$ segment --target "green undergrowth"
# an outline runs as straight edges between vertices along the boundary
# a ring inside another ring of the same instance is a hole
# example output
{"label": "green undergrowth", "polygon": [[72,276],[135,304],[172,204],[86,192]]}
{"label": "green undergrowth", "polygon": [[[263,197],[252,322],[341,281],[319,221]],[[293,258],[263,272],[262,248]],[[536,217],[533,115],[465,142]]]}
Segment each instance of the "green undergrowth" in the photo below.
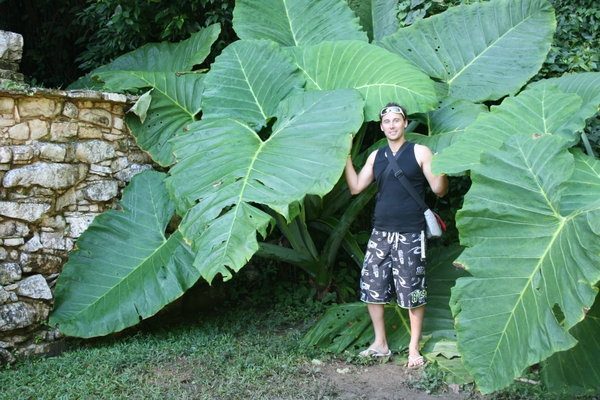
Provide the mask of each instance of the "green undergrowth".
{"label": "green undergrowth", "polygon": [[[65,339],[65,351],[56,357],[33,357],[21,359],[14,365],[0,367],[0,400],[115,399],[194,399],[198,400],[261,399],[337,399],[336,389],[322,372],[322,363],[334,362],[363,367],[374,361],[361,359],[353,355],[331,355],[301,345],[300,339],[333,300],[333,295],[322,301],[313,301],[315,292],[306,284],[282,282],[281,277],[268,271],[249,268],[246,274],[224,285],[223,296],[216,306],[194,311],[174,307],[128,331],[97,339]],[[404,384],[418,392],[431,393],[442,398],[447,390],[442,373],[433,366],[427,366],[421,375]],[[500,394],[483,397],[465,386],[462,398],[491,400],[540,399],[559,399],[544,394],[540,388],[524,390],[516,386]],[[297,282],[305,281],[301,276],[294,276]]]}

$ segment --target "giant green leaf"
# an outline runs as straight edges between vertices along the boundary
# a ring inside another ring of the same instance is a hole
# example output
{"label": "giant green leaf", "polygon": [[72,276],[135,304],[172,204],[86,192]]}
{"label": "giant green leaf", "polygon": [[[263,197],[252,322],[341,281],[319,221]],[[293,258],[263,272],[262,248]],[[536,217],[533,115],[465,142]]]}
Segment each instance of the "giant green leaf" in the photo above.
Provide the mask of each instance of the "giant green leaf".
{"label": "giant green leaf", "polygon": [[147,44],[137,49],[120,56],[108,64],[97,68],[69,86],[70,89],[85,89],[108,90],[118,92],[122,92],[146,87],[144,75],[148,72],[182,72],[191,71],[193,67],[202,63],[210,52],[211,47],[220,34],[220,27],[217,23],[200,30],[192,35],[187,39],[178,43],[172,43],[164,42]]}
{"label": "giant green leaf", "polygon": [[132,133],[137,139],[139,146],[150,154],[156,162],[164,166],[172,164],[174,160],[168,141],[171,137],[181,133],[183,128],[194,120],[201,108],[201,97],[204,75],[198,72],[192,72],[193,68],[204,61],[220,32],[219,25],[213,25],[199,31],[186,40],[176,43],[166,43],[150,44],[119,57],[109,64],[96,70],[95,75],[104,81],[105,90],[122,92],[134,89],[152,88],[150,111],[147,120],[142,123],[133,115],[129,115],[126,120]]}
{"label": "giant green leaf", "polygon": [[489,393],[508,385],[527,367],[543,360],[556,352],[571,348],[576,342],[568,330],[584,318],[584,310],[591,307],[597,291],[593,286],[600,278],[600,270],[597,264],[600,254],[600,171],[596,162],[592,167],[586,156],[569,154],[566,141],[557,135],[525,137],[519,135],[509,138],[499,150],[483,153],[481,165],[471,173],[473,185],[465,197],[464,208],[456,215],[462,243],[468,247],[456,262],[469,270],[473,277],[459,279],[452,293],[451,304],[455,317],[460,349],[466,367],[473,375],[482,392]]}
{"label": "giant green leaf", "polygon": [[[318,347],[323,350],[335,353],[341,353],[345,351],[350,351],[357,353],[371,344],[374,338],[373,331],[366,304],[358,302],[335,305],[328,308],[325,313],[307,333],[302,340],[305,345]],[[408,314],[394,304],[385,306],[384,315],[387,338],[390,348],[397,351],[408,343],[410,339]]]}
{"label": "giant green leaf", "polygon": [[371,3],[372,12],[373,38],[375,40],[380,40],[387,36],[396,32],[399,25],[397,14],[398,0],[372,0]]}
{"label": "giant green leaf", "polygon": [[424,123],[426,135],[419,133],[406,132],[407,140],[428,146],[434,152],[440,152],[451,145],[464,131],[467,127],[471,124],[483,113],[487,112],[486,106],[468,101],[446,97],[439,105],[438,108],[423,115],[417,115],[414,118]]}
{"label": "giant green leaf", "polygon": [[538,81],[528,85],[533,88],[545,85],[556,85],[562,91],[566,93],[573,93],[578,95],[582,100],[581,109],[571,117],[574,121],[582,119],[585,120],[596,114],[600,105],[600,72],[585,72],[587,73],[570,74],[566,74],[560,77],[547,79]]}
{"label": "giant green leaf", "polygon": [[240,39],[268,39],[285,46],[296,46],[320,43],[324,41],[351,40],[358,40],[367,41],[367,35],[361,28],[357,18],[349,7],[346,1],[336,0],[307,1],[302,0],[237,0],[233,15],[233,27]]}
{"label": "giant green leaf", "polygon": [[138,145],[152,156],[153,160],[163,166],[169,166],[175,161],[169,141],[172,137],[185,132],[185,127],[195,120],[195,116],[200,110],[204,75],[194,74],[156,73],[145,73],[143,79],[154,78],[145,82],[154,89],[150,92],[151,100],[147,115],[143,123],[136,115],[128,114],[125,119],[131,132],[136,138]]}
{"label": "giant green leaf", "polygon": [[191,249],[185,244],[179,230],[168,236],[165,231],[175,209],[164,184],[165,174],[153,171],[147,171],[135,176],[125,190],[118,208],[97,216],[87,230],[79,237],[76,250],[72,252],[57,281],[54,310],[50,319],[51,324],[58,324],[61,332],[66,335],[81,337],[101,336],[127,328],[156,313],[166,305],[180,296],[200,278],[199,271],[191,267],[193,260]]}
{"label": "giant green leaf", "polygon": [[207,74],[205,84],[206,89],[203,95],[203,118],[210,118],[229,117],[244,121],[257,129],[265,125],[270,118],[274,116],[275,111],[280,102],[289,95],[300,92],[304,82],[296,67],[286,55],[280,50],[280,46],[270,40],[248,40],[236,42],[228,46],[217,58],[211,69]]}
{"label": "giant green leaf", "polygon": [[367,120],[379,120],[379,110],[389,102],[399,102],[407,108],[409,113],[424,112],[433,109],[436,104],[436,97],[433,82],[429,77],[402,58],[385,50],[367,43],[356,41],[327,42],[313,46],[304,46],[291,49],[297,64],[306,77],[308,90],[326,90],[344,88],[355,88],[361,92],[366,101],[365,114]]}
{"label": "giant green leaf", "polygon": [[172,168],[168,183],[180,210],[191,208],[183,220],[180,228],[197,253],[194,265],[202,271],[202,275],[210,282],[218,272],[226,278],[231,277],[231,270],[238,271],[258,249],[256,231],[264,236],[271,219],[260,207],[267,206],[289,219],[289,205],[299,201],[307,194],[324,195],[333,187],[340,177],[350,145],[351,133],[357,131],[362,123],[363,99],[357,91],[350,89],[331,91],[311,91],[283,99],[276,112],[277,118],[265,140],[245,122],[228,118],[202,120],[192,125],[189,133],[175,138],[173,142],[178,163]]}
{"label": "giant green leaf", "polygon": [[[585,210],[592,205],[596,203],[598,199],[595,195],[600,189],[600,161],[591,157],[587,157],[578,150],[574,149],[573,151],[576,163],[574,173],[570,180],[566,184],[566,189],[561,202],[561,213],[573,213]],[[589,221],[595,222],[594,229],[596,232],[600,232],[600,221]]]}
{"label": "giant green leaf", "polygon": [[586,314],[584,320],[573,328],[571,332],[578,341],[577,345],[573,348],[563,352],[556,353],[542,363],[542,373],[543,381],[548,390],[555,393],[570,393],[574,395],[596,394],[600,393],[600,370],[597,363],[600,358],[600,339],[598,335],[600,331],[600,296],[596,296],[596,302]]}
{"label": "giant green leaf", "polygon": [[104,89],[119,92],[137,88],[149,87],[148,83],[154,81],[160,82],[161,78],[154,73],[160,73],[171,75],[170,73],[185,73],[191,71],[197,65],[201,64],[209,54],[212,45],[218,37],[220,32],[220,25],[212,25],[193,34],[187,39],[177,43],[171,43],[165,42],[148,44],[140,48],[120,56],[107,65],[95,70],[94,74],[104,81]]}
{"label": "giant green leaf", "polygon": [[582,99],[575,93],[564,93],[553,84],[548,83],[526,89],[517,96],[506,98],[500,106],[493,106],[490,113],[482,113],[477,120],[467,127],[463,133],[457,136],[455,141],[436,158],[433,163],[433,170],[449,173],[458,173],[475,168],[479,165],[481,152],[499,148],[508,137],[515,135],[527,136],[550,133],[562,136],[572,144],[579,137],[574,133],[585,127],[585,120],[579,113],[582,106]]}
{"label": "giant green leaf", "polygon": [[472,378],[464,367],[461,356],[458,350],[456,332],[454,328],[454,319],[449,306],[449,301],[452,288],[455,284],[457,279],[467,275],[464,271],[453,267],[452,263],[463,249],[455,244],[450,246],[438,246],[427,249],[427,303],[423,331],[423,336],[428,338],[421,350],[425,357],[437,363],[438,367],[446,373],[446,382],[450,381],[462,383],[472,382]]}
{"label": "giant green leaf", "polygon": [[385,48],[402,56],[433,78],[446,82],[449,86],[449,95],[454,98],[460,98],[473,101],[496,100],[508,94],[514,94],[538,71],[545,59],[550,47],[556,23],[553,10],[548,0],[497,0],[465,6],[454,7],[443,13],[416,22],[409,27],[400,29],[394,34],[386,37],[379,44]]}

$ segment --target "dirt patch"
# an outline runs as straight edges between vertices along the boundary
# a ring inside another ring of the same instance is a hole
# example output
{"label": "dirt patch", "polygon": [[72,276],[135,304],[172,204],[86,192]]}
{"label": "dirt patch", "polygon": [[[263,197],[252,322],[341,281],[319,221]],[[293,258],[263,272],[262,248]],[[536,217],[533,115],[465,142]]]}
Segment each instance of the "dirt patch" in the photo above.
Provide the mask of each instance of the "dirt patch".
{"label": "dirt patch", "polygon": [[399,363],[393,361],[371,365],[354,365],[342,362],[333,362],[329,361],[320,365],[321,378],[335,393],[335,399],[357,400],[361,399],[370,400],[401,400],[405,399],[418,400],[437,400],[441,399],[448,400],[483,399],[483,397],[471,391],[462,391],[457,387],[451,385],[437,389],[436,394],[428,394],[425,388],[419,388],[419,382],[427,377],[422,369],[412,370]]}

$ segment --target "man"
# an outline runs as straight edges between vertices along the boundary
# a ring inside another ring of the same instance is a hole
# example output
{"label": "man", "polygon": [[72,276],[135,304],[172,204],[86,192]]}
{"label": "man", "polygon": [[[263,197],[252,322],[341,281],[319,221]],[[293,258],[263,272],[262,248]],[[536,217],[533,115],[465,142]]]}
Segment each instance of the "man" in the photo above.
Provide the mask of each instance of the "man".
{"label": "man", "polygon": [[435,194],[442,197],[448,192],[448,181],[445,175],[434,176],[431,170],[432,152],[428,147],[405,141],[405,129],[408,125],[406,110],[396,103],[389,103],[380,111],[380,127],[386,137],[388,145],[371,153],[358,175],[349,156],[345,169],[345,175],[351,194],[358,194],[376,180],[378,191],[373,220],[373,229],[363,263],[360,286],[361,301],[366,302],[376,338],[369,348],[361,352],[360,356],[371,357],[391,356],[386,337],[384,315],[384,304],[390,303],[395,292],[398,306],[408,309],[410,320],[410,335],[408,368],[424,366],[425,361],[420,353],[419,344],[424,317],[426,298],[425,261],[422,257],[421,239],[425,225],[422,209],[390,169],[386,153],[397,158],[397,163],[419,194],[424,197],[427,182]]}

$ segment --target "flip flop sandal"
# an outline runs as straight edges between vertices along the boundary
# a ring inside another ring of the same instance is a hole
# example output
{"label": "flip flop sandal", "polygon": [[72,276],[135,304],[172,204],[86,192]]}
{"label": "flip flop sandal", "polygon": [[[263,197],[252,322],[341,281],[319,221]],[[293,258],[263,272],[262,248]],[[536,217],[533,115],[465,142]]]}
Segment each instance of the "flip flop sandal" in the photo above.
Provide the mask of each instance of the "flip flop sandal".
{"label": "flip flop sandal", "polygon": [[389,349],[387,353],[382,353],[375,349],[370,348],[360,352],[359,355],[361,357],[387,357],[392,355],[391,349],[390,351]]}

